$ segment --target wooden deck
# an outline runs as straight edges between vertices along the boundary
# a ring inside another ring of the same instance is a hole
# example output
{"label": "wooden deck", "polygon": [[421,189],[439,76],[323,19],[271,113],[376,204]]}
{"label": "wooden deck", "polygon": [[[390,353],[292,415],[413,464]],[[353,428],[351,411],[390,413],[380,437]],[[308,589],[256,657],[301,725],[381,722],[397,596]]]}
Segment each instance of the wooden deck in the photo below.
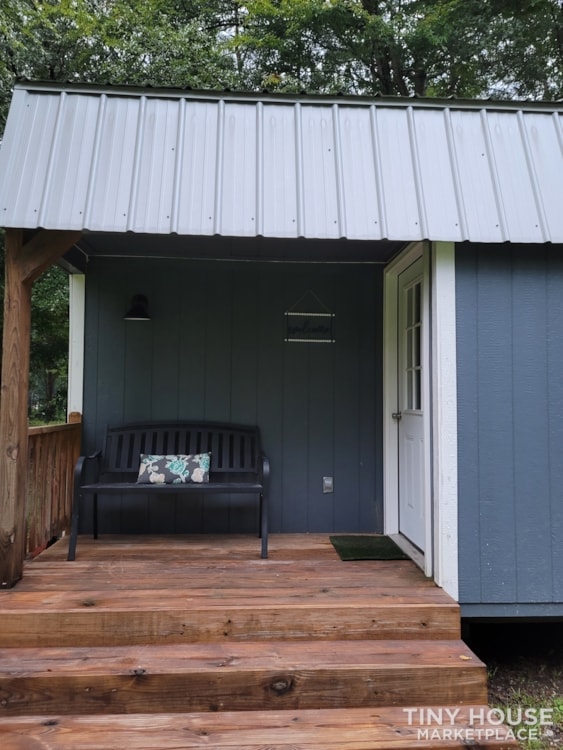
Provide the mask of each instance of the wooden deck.
{"label": "wooden deck", "polygon": [[[261,750],[367,750],[465,747],[470,731],[480,747],[514,748],[501,727],[467,726],[486,701],[486,667],[461,643],[458,606],[408,561],[341,562],[326,535],[272,535],[269,560],[260,560],[257,539],[236,536],[106,537],[97,541],[81,538],[76,562],[66,562],[66,542],[58,542],[26,566],[24,579],[13,589],[0,592],[0,748],[86,749],[231,748]],[[456,720],[449,733],[434,725],[434,736],[420,735],[420,715],[404,708],[449,710]]]}

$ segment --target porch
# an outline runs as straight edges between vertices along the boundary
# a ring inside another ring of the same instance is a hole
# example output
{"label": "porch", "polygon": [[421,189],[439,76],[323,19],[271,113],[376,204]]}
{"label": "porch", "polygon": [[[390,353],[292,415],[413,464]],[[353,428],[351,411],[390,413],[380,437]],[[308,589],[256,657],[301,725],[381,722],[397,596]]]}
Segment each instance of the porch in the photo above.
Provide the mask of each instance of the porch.
{"label": "porch", "polygon": [[[459,606],[409,561],[341,562],[325,534],[281,534],[271,536],[270,560],[259,559],[256,538],[244,535],[106,536],[96,541],[83,536],[77,562],[66,563],[66,538],[26,563],[24,577],[14,589],[1,591],[2,625],[0,636],[0,740],[3,748],[165,748],[202,747],[344,749],[435,747],[462,747],[470,736],[482,747],[510,747],[503,730],[479,721],[487,699],[485,667],[460,640]],[[450,733],[428,719],[428,707],[444,718]]]}

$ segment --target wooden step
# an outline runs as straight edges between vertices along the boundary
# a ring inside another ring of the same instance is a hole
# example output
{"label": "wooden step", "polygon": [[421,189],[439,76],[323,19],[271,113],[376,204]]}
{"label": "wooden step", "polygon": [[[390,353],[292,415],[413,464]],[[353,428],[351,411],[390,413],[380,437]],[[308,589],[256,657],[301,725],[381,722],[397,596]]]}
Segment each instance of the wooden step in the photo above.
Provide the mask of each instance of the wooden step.
{"label": "wooden step", "polygon": [[340,560],[300,561],[261,559],[241,560],[218,559],[189,561],[168,557],[163,558],[96,561],[88,560],[70,562],[38,558],[27,565],[24,578],[16,585],[19,591],[79,590],[100,589],[110,584],[114,588],[153,588],[159,580],[167,589],[184,587],[189,579],[190,589],[235,588],[255,590],[257,581],[265,587],[291,587],[295,584],[312,584],[333,588],[345,589],[351,586],[372,588],[378,586],[385,588],[424,588],[437,589],[436,584],[409,561],[360,561],[344,563]]}
{"label": "wooden step", "polygon": [[253,643],[81,648],[5,648],[0,655],[0,716],[44,713],[81,714],[103,712],[109,714],[123,713],[294,709],[486,703],[486,668],[461,641],[412,641],[355,641],[313,642],[259,641]]}
{"label": "wooden step", "polygon": [[71,563],[48,559],[27,566],[25,579],[12,590],[2,592],[2,627],[0,631],[0,647],[63,645],[84,646],[270,639],[456,639],[460,637],[459,606],[408,561],[344,563],[338,560],[309,561],[211,560],[206,563],[173,559]]}
{"label": "wooden step", "polygon": [[[473,746],[485,750],[515,750],[517,745],[506,729],[480,720],[481,716],[487,716],[487,706],[461,707],[434,707],[435,717],[443,716],[443,722],[434,721],[421,727],[417,719],[418,714],[408,713],[402,708],[306,710],[172,714],[137,714],[125,716],[59,716],[54,714],[0,720],[0,746],[5,750],[122,750],[196,750],[203,748],[218,750],[345,750],[406,750],[421,749],[451,750]],[[449,722],[452,716],[456,716],[455,723]]]}
{"label": "wooden step", "polygon": [[11,593],[3,597],[0,647],[49,646],[71,645],[83,646],[224,641],[239,641],[265,639],[309,640],[314,639],[346,640],[381,639],[438,639],[459,638],[459,611],[455,603],[441,601],[430,588],[428,597],[420,592],[398,594],[380,589],[368,596],[347,591],[345,609],[341,597],[328,590],[310,590],[303,587],[298,591],[277,591],[275,597],[259,591],[255,594],[210,590],[203,597],[202,592],[170,590],[61,592],[41,593]]}

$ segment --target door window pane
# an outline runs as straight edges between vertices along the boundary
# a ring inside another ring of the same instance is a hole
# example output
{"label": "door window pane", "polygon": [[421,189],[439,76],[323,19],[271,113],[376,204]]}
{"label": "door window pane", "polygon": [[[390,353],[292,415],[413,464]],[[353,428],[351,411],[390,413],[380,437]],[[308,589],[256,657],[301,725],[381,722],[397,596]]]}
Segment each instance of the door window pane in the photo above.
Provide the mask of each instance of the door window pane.
{"label": "door window pane", "polygon": [[406,290],[406,320],[404,346],[406,350],[404,359],[406,376],[405,380],[406,392],[406,408],[410,410],[422,410],[422,352],[421,348],[422,330],[422,282],[417,282]]}

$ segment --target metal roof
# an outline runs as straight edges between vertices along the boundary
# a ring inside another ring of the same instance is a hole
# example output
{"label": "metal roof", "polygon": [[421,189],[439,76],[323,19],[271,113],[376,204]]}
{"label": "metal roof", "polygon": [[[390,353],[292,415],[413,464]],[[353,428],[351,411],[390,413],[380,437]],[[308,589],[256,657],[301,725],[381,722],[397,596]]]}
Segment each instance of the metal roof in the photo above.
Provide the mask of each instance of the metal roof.
{"label": "metal roof", "polygon": [[136,89],[18,84],[15,89],[0,154],[0,225],[7,227],[61,229],[159,234],[329,238],[495,242],[563,242],[563,105],[555,104],[438,101],[434,100],[254,96]]}

